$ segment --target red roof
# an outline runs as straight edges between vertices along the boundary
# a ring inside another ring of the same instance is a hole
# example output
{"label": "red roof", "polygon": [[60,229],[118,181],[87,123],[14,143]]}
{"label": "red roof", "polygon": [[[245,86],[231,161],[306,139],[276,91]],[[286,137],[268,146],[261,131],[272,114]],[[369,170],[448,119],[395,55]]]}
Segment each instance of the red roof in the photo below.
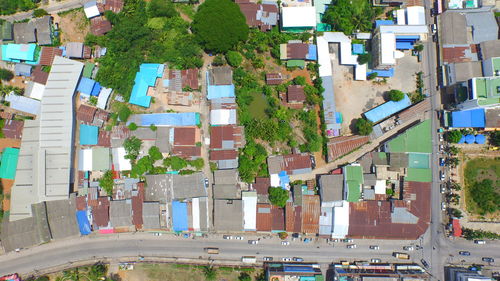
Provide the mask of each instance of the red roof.
{"label": "red roof", "polygon": [[466,62],[471,61],[471,58],[466,57],[466,51],[470,49],[469,45],[465,47],[443,47],[442,49],[443,61],[447,63]]}
{"label": "red roof", "polygon": [[266,84],[269,85],[278,85],[282,83],[283,79],[281,73],[267,73],[266,76]]}
{"label": "red roof", "polygon": [[87,197],[85,196],[80,196],[76,197],[76,207],[77,211],[85,211],[87,208],[87,200],[86,202]]}
{"label": "red roof", "polygon": [[453,231],[453,235],[456,237],[461,237],[462,235],[462,229],[460,225],[460,223],[458,219],[453,219],[452,221]]}
{"label": "red roof", "polygon": [[76,113],[77,120],[81,121],[84,123],[89,124],[93,122],[95,113],[96,113],[97,108],[90,106],[82,104],[77,110],[77,115]]}
{"label": "red roof", "polygon": [[266,178],[259,177],[255,178],[255,183],[252,184],[252,186],[257,192],[257,194],[262,195],[268,195],[268,190],[271,185],[270,184],[270,178]]}
{"label": "red roof", "polygon": [[99,16],[100,17],[95,17],[90,19],[91,27],[91,31],[93,35],[99,36],[103,35],[110,31],[112,28],[111,23],[103,17]]}
{"label": "red roof", "polygon": [[191,128],[187,127],[181,128],[183,127],[176,127],[178,128],[174,128],[174,145],[188,145],[194,146],[196,142],[196,128],[191,127]]}
{"label": "red roof", "polygon": [[269,204],[257,204],[256,226],[256,231],[271,231],[272,229],[272,220],[271,205]]}
{"label": "red roof", "polygon": [[115,126],[112,128],[111,135],[111,139],[125,139],[131,136],[131,133],[129,129],[125,126]]}
{"label": "red roof", "polygon": [[234,148],[240,148],[244,145],[243,140],[243,127],[239,126],[231,125],[224,126],[217,126],[211,127],[210,138],[210,149],[223,149],[223,145],[223,141],[234,141]]}
{"label": "red roof", "polygon": [[287,101],[290,103],[303,103],[306,99],[305,93],[304,90],[304,86],[296,85],[289,85],[287,91]]}
{"label": "red roof", "polygon": [[92,49],[90,47],[86,46],[84,46],[83,49],[83,58],[86,59],[90,59],[91,57]]}
{"label": "red roof", "polygon": [[92,208],[93,220],[93,224],[98,227],[107,227],[109,223],[109,209],[110,203],[107,197],[99,197],[97,201],[97,206]]}
{"label": "red roof", "polygon": [[172,154],[180,157],[185,158],[200,157],[201,155],[201,147],[193,146],[174,146],[172,149]]}
{"label": "red roof", "polygon": [[319,195],[302,195],[302,231],[300,232],[307,233],[319,233],[319,218],[321,210],[320,207],[320,200]]}
{"label": "red roof", "polygon": [[106,122],[109,118],[109,112],[108,112],[105,110],[99,108],[98,107],[94,116],[94,119],[101,120],[104,122]]}
{"label": "red roof", "polygon": [[124,1],[122,0],[106,0],[105,2],[104,9],[107,10],[113,11],[114,13],[118,13],[122,10],[124,5]]}
{"label": "red roof", "polygon": [[360,136],[354,135],[352,136],[344,136],[332,138],[327,145],[328,153],[328,162],[333,161],[342,156],[358,148],[363,145],[369,141],[369,136]]}
{"label": "red roof", "polygon": [[4,126],[2,130],[3,133],[5,138],[17,139],[21,139],[24,123],[23,121],[15,120],[5,120]]}
{"label": "red roof", "polygon": [[272,215],[272,230],[276,230],[283,231],[285,230],[285,222],[284,209],[276,206],[272,205],[271,211]]}
{"label": "red roof", "polygon": [[309,47],[308,44],[304,43],[290,43],[288,44],[287,45],[287,58],[290,59],[306,59],[309,51]]}
{"label": "red roof", "polygon": [[98,139],[98,146],[109,147],[111,146],[111,131],[99,130]]}
{"label": "red roof", "polygon": [[142,213],[144,197],[144,184],[139,182],[138,187],[138,191],[136,196],[132,196],[132,223],[135,225],[136,229],[141,229],[143,224],[143,217]]}
{"label": "red roof", "polygon": [[221,150],[213,151],[214,150],[210,151],[210,160],[227,160],[236,159],[238,156],[238,151],[236,150]]}
{"label": "red roof", "polygon": [[281,169],[291,173],[295,170],[308,168],[312,168],[312,164],[311,159],[309,154],[303,153],[301,154],[294,154],[284,155],[283,157],[283,161],[281,164]]}
{"label": "red roof", "polygon": [[52,65],[54,58],[57,54],[57,56],[62,56],[62,50],[56,47],[45,47],[45,46],[41,48],[40,58],[40,62],[39,64],[44,66],[48,66]]}
{"label": "red roof", "polygon": [[302,206],[295,206],[292,202],[288,202],[286,206],[285,212],[286,220],[286,231],[289,232],[300,233],[302,230]]}
{"label": "red roof", "polygon": [[47,82],[49,73],[44,71],[42,71],[41,66],[36,66],[32,72],[32,76],[31,77],[32,81],[37,83],[45,85]]}
{"label": "red roof", "polygon": [[195,90],[199,88],[198,75],[198,69],[193,68],[191,69],[183,70],[181,71],[182,83],[182,88],[189,86],[190,88]]}

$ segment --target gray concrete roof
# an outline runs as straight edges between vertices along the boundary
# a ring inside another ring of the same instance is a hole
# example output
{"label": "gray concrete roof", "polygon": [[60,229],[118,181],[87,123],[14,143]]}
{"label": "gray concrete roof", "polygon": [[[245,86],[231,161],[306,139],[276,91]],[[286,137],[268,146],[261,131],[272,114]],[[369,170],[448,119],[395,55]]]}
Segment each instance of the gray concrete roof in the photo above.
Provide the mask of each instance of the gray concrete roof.
{"label": "gray concrete roof", "polygon": [[217,231],[243,231],[243,219],[242,200],[214,200],[214,226]]}
{"label": "gray concrete roof", "polygon": [[485,41],[481,43],[480,44],[480,48],[482,55],[483,60],[486,60],[493,57],[500,57],[500,40],[491,40],[489,41]]}
{"label": "gray concrete roof", "polygon": [[83,58],[83,43],[79,42],[70,42],[66,44],[66,56],[70,58]]}
{"label": "gray concrete roof", "polygon": [[79,228],[76,219],[76,206],[75,197],[68,199],[64,200],[50,201],[46,202],[47,215],[50,228],[51,235],[53,239],[58,239],[70,237],[79,235]]}
{"label": "gray concrete roof", "polygon": [[37,43],[40,45],[48,45],[52,44],[51,29],[51,17],[50,15],[46,15],[46,16],[39,18],[34,19],[33,22],[34,27],[36,30],[36,35]]}
{"label": "gray concrete roof", "polygon": [[[157,132],[152,130],[149,128],[137,128],[136,130],[132,131],[131,130],[131,135],[137,137],[138,139],[145,140],[157,140]],[[167,142],[168,139],[164,139],[163,142]]]}
{"label": "gray concrete roof", "polygon": [[319,185],[320,189],[319,189],[322,202],[326,202],[341,201],[343,198],[343,175],[341,174],[339,175],[321,175],[319,179]]}
{"label": "gray concrete roof", "polygon": [[119,200],[117,201],[110,201],[110,210],[109,210],[111,226],[113,227],[117,227],[132,226],[132,205],[131,200]]}
{"label": "gray concrete roof", "polygon": [[228,85],[232,84],[232,68],[228,66],[223,66],[221,67],[215,67],[209,70],[209,79],[210,85]]}
{"label": "gray concrete roof", "polygon": [[203,231],[207,231],[209,227],[209,222],[208,209],[209,211],[208,204],[208,198],[204,197],[200,197],[202,198],[199,198],[199,205],[200,225],[200,230]]}
{"label": "gray concrete roof", "polygon": [[230,159],[226,160],[219,160],[217,161],[217,165],[219,169],[234,169],[238,167],[238,159]]}
{"label": "gray concrete roof", "polygon": [[35,43],[36,41],[35,31],[34,27],[33,22],[27,22],[23,23],[15,23],[13,27],[14,37],[14,39],[15,43],[20,44]]}
{"label": "gray concrete roof", "polygon": [[143,205],[142,213],[143,219],[143,229],[159,229],[160,227],[160,215],[159,210],[160,212],[159,202],[144,202]]}
{"label": "gray concrete roof", "polygon": [[467,29],[466,20],[465,16],[461,13],[450,11],[446,11],[441,14],[441,23],[440,30],[445,32],[441,32],[441,38],[442,45],[453,44],[468,44],[467,35]]}
{"label": "gray concrete roof", "polygon": [[490,10],[489,12],[471,12],[465,14],[467,25],[472,27],[473,43],[478,44],[485,41],[496,40],[498,39],[498,34],[499,28],[494,16]]}
{"label": "gray concrete roof", "polygon": [[241,190],[239,190],[238,186],[234,184],[216,184],[214,185],[213,186],[213,195],[215,199],[241,199]]}
{"label": "gray concrete roof", "polygon": [[214,180],[215,184],[237,184],[239,175],[237,169],[230,169],[226,170],[218,170],[214,171]]}
{"label": "gray concrete roof", "polygon": [[483,77],[482,64],[480,61],[474,61],[476,62],[471,62],[455,63],[449,66],[454,70],[454,78],[453,83],[459,82],[463,82],[467,81],[472,78],[477,77]]}
{"label": "gray concrete roof", "polygon": [[157,146],[162,153],[170,153],[171,149],[171,146],[169,141],[170,131],[173,128],[159,127],[158,127],[156,132],[157,136],[155,146]]}
{"label": "gray concrete roof", "polygon": [[170,174],[154,175],[146,175],[146,179],[147,187],[145,191],[145,201],[158,201],[163,203],[170,202],[175,199],[182,199],[200,197],[206,197],[207,193],[204,184],[205,175],[201,172],[190,175],[174,175]]}
{"label": "gray concrete roof", "polygon": [[72,174],[73,135],[74,113],[73,96],[83,68],[83,63],[56,56],[49,75],[40,109],[40,113],[37,119],[25,121],[16,175],[16,179],[11,196],[11,219],[13,220],[25,218],[31,216],[31,204],[46,201],[68,199],[70,184],[73,178]]}

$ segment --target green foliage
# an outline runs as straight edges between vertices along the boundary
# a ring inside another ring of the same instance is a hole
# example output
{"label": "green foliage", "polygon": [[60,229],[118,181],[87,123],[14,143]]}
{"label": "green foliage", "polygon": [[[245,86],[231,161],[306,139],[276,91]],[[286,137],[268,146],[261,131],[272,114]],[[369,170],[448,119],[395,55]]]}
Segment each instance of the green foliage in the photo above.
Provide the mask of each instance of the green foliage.
{"label": "green foliage", "polygon": [[494,233],[496,232],[492,232],[481,230],[475,230],[466,228],[462,228],[462,234],[464,238],[468,240],[483,239],[490,239],[495,240],[500,239],[500,234]]}
{"label": "green foliage", "polygon": [[133,131],[137,130],[138,127],[136,123],[132,122],[128,125],[129,130]]}
{"label": "green foliage", "polygon": [[372,7],[369,0],[333,0],[323,16],[322,21],[331,25],[334,31],[340,31],[350,35],[358,30],[361,32],[367,32],[371,31],[373,22],[377,16],[384,11],[379,7]]}
{"label": "green foliage", "polygon": [[224,53],[235,47],[239,42],[246,41],[248,37],[248,28],[245,17],[240,10],[237,4],[229,0],[207,0],[200,5],[192,23],[192,29],[198,41],[208,51],[219,53]]}
{"label": "green foliage", "polygon": [[89,99],[88,103],[89,101],[89,105],[90,104],[94,106],[96,106],[98,101],[97,97],[93,96],[92,95]]}
{"label": "green foliage", "polygon": [[172,17],[179,16],[179,14],[175,8],[172,2],[168,0],[150,0],[152,1],[148,3],[147,7],[147,11],[148,15],[150,18],[161,17],[166,17],[170,18]]}
{"label": "green foliage", "polygon": [[289,197],[288,191],[280,187],[269,187],[268,191],[269,195],[269,200],[271,204],[279,207],[284,208]]}
{"label": "green foliage", "polygon": [[304,91],[306,96],[306,102],[311,105],[320,104],[322,100],[322,98],[320,94],[319,93],[318,89],[313,86],[309,85],[307,85],[304,87]]}
{"label": "green foliage", "polygon": [[114,184],[113,175],[112,171],[108,170],[109,171],[106,171],[99,181],[99,186],[105,191],[108,196],[112,196],[113,194],[113,188]]}
{"label": "green foliage", "polygon": [[149,155],[153,162],[159,160],[163,159],[163,158],[162,154],[157,146],[151,146],[148,152],[148,156]]}
{"label": "green foliage", "polygon": [[494,131],[489,134],[489,141],[492,145],[496,146],[500,146],[500,131]]}
{"label": "green foliage", "polygon": [[252,277],[247,273],[243,272],[239,275],[238,280],[241,281],[252,281]]}
{"label": "green foliage", "polygon": [[179,175],[190,175],[195,173],[197,171],[189,169],[188,169],[184,169],[179,171]]}
{"label": "green foliage", "polygon": [[370,73],[367,77],[368,80],[372,80],[378,77],[378,73],[377,72],[374,72]]}
{"label": "green foliage", "polygon": [[46,10],[42,9],[35,9],[33,12],[33,16],[36,18],[46,16],[44,15],[48,15],[48,12]]}
{"label": "green foliage", "polygon": [[156,125],[152,124],[150,124],[149,128],[151,129],[149,130],[156,131],[157,129]]}
{"label": "green foliage", "polygon": [[214,162],[209,162],[209,164],[211,172],[213,172],[217,170],[217,168],[218,168],[216,163]]}
{"label": "green foliage", "polygon": [[14,77],[14,73],[8,69],[0,68],[0,80],[9,81],[13,79]]}
{"label": "green foliage", "polygon": [[313,109],[308,111],[301,111],[299,115],[299,119],[303,122],[303,128],[302,128],[304,136],[307,142],[302,148],[301,150],[312,152],[316,152],[321,149],[322,139],[318,132],[318,126],[316,113]]}
{"label": "green foliage", "polygon": [[419,44],[415,46],[414,45],[414,50],[418,52],[420,52],[424,50],[424,46],[423,44]]}
{"label": "green foliage", "polygon": [[153,171],[154,167],[153,165],[153,161],[150,156],[145,156],[141,158],[136,163],[132,165],[131,176],[131,177],[135,178],[139,178],[147,172],[149,172]]}
{"label": "green foliage", "polygon": [[451,210],[451,215],[454,217],[459,219],[463,217],[462,212],[460,210],[456,209],[451,209],[450,212]]}
{"label": "green foliage", "polygon": [[363,118],[358,118],[355,124],[356,129],[358,134],[363,135],[369,135],[373,130],[373,123]]}
{"label": "green foliage", "polygon": [[235,51],[228,51],[226,55],[226,59],[229,65],[233,67],[239,67],[241,64],[243,60],[243,58],[240,53],[239,53]]}
{"label": "green foliage", "polygon": [[142,145],[142,141],[134,136],[132,136],[124,140],[124,148],[126,152],[125,158],[134,161],[138,156],[140,152],[140,149]]}
{"label": "green foliage", "polygon": [[212,65],[217,66],[221,66],[225,64],[226,62],[226,61],[223,55],[219,54],[220,55],[215,56],[213,61],[212,64]]}
{"label": "green foliage", "polygon": [[122,104],[119,109],[118,112],[118,117],[121,122],[127,122],[128,119],[132,112],[131,111],[125,104]]}
{"label": "green foliage", "polygon": [[400,101],[404,99],[405,95],[402,91],[393,89],[388,92],[388,96],[389,100],[396,102]]}
{"label": "green foliage", "polygon": [[173,157],[165,158],[163,161],[163,165],[168,168],[169,166],[172,170],[177,171],[178,171],[186,167],[187,167],[188,164],[186,160],[177,156],[171,156]]}
{"label": "green foliage", "polygon": [[287,238],[288,237],[288,233],[286,232],[279,232],[278,234],[279,238],[283,240]]}
{"label": "green foliage", "polygon": [[294,85],[298,85],[305,86],[306,84],[306,78],[303,76],[298,76],[293,79],[293,83]]}
{"label": "green foliage", "polygon": [[363,53],[365,54],[360,54],[357,59],[358,63],[362,65],[365,64],[369,63],[372,59],[372,57],[370,53]]}
{"label": "green foliage", "polygon": [[446,140],[452,143],[458,143],[462,137],[462,133],[458,130],[452,130],[447,132],[446,132],[445,136]]}
{"label": "green foliage", "polygon": [[256,144],[253,140],[249,139],[241,154],[239,158],[239,166],[238,168],[241,179],[246,182],[249,183],[253,182],[256,176],[263,170],[267,170],[267,166],[265,164],[267,157],[267,153],[264,147],[260,144]]}
{"label": "green foliage", "polygon": [[4,1],[0,1],[0,15],[6,15],[13,14],[19,11],[27,11],[33,9],[37,6],[34,2],[35,1],[27,0],[2,0]]}
{"label": "green foliage", "polygon": [[478,214],[483,215],[490,213],[494,213],[500,209],[500,194],[496,191],[492,180],[488,179],[485,179],[480,182],[475,182],[470,188],[469,192],[473,201],[475,202],[478,209]]}
{"label": "green foliage", "polygon": [[211,266],[204,266],[202,269],[206,280],[211,281],[216,280],[217,276],[217,272],[215,268]]}
{"label": "green foliage", "polygon": [[199,171],[199,170],[203,169],[204,165],[204,161],[203,158],[197,158],[197,159],[189,161],[189,165],[193,167],[197,170]]}

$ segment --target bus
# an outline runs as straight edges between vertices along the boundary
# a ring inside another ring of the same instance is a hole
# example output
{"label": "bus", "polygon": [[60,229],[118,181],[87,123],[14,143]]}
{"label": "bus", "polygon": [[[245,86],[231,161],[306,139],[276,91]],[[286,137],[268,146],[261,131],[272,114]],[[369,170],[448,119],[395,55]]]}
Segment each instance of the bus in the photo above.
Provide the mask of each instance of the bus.
{"label": "bus", "polygon": [[219,254],[219,248],[204,248],[205,252],[207,252],[209,254]]}
{"label": "bus", "polygon": [[256,257],[254,256],[242,256],[241,261],[244,263],[256,263]]}
{"label": "bus", "polygon": [[410,259],[410,256],[409,255],[405,253],[393,252],[393,256],[399,259],[403,259],[408,260]]}

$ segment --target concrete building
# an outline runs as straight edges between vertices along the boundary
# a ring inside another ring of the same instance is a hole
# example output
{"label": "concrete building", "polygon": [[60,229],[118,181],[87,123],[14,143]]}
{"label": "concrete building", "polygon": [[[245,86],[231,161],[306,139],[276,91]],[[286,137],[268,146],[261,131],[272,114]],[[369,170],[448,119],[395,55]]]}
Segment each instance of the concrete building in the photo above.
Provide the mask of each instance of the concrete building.
{"label": "concrete building", "polygon": [[492,76],[490,77],[476,77],[471,79],[465,83],[462,84],[463,87],[467,89],[466,94],[463,101],[457,105],[458,108],[463,109],[472,109],[481,107],[483,108],[499,106],[500,102],[500,76]]}

